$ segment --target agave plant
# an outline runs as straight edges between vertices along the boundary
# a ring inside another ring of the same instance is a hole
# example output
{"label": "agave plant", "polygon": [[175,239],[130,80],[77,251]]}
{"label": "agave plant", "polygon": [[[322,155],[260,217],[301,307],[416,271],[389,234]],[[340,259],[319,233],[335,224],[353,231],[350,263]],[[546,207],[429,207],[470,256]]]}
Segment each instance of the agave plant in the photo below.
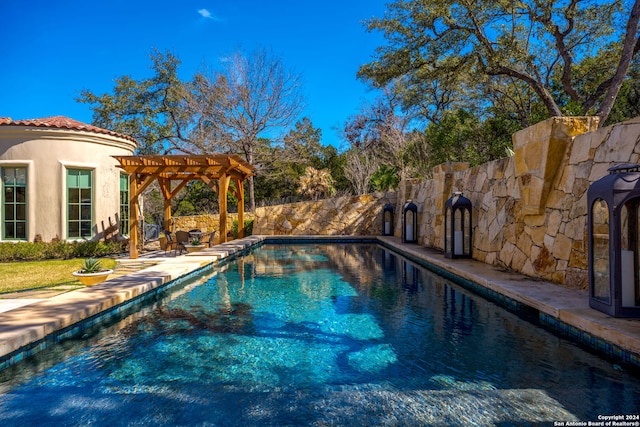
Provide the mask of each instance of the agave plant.
{"label": "agave plant", "polygon": [[200,245],[200,239],[196,237],[194,237],[191,241],[191,245],[196,246]]}
{"label": "agave plant", "polygon": [[102,270],[102,265],[99,259],[93,258],[89,258],[84,260],[82,268],[79,272],[87,274],[90,273],[96,273]]}

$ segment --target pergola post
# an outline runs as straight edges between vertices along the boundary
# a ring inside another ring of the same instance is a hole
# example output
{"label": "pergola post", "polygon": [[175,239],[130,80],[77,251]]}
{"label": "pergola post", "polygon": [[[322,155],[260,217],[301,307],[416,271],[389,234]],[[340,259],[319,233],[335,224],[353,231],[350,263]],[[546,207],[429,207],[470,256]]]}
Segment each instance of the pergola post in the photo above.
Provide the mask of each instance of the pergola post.
{"label": "pergola post", "polygon": [[228,215],[227,206],[227,193],[230,180],[228,175],[226,173],[222,173],[218,180],[219,213],[220,221],[219,231],[220,233],[220,243],[224,243],[227,242],[227,213]]}
{"label": "pergola post", "polygon": [[138,259],[138,246],[139,224],[139,205],[138,182],[138,176],[131,176],[129,187],[130,201],[130,207],[129,211],[130,215],[130,232],[129,257],[132,259]]}
{"label": "pergola post", "polygon": [[158,181],[163,198],[163,229],[169,231],[173,231],[171,225],[172,210],[171,207],[171,182],[169,179],[159,178],[158,177]]}
{"label": "pergola post", "polygon": [[244,214],[244,190],[243,181],[239,179],[234,180],[236,187],[236,191],[237,189],[236,195],[238,199],[238,237],[240,238],[245,237]]}

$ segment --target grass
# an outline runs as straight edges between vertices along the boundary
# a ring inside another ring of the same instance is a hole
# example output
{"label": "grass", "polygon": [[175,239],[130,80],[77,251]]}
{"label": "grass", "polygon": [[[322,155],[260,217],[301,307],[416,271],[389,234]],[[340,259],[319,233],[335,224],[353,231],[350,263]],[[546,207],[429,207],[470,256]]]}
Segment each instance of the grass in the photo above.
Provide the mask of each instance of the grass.
{"label": "grass", "polygon": [[[72,275],[73,271],[77,271],[82,268],[83,259],[76,259],[66,260],[51,260],[27,262],[22,262],[0,263],[0,293],[14,292],[26,290],[44,288],[65,285],[81,285]],[[111,269],[115,267],[117,261],[107,258],[101,258],[102,267],[106,269]]]}

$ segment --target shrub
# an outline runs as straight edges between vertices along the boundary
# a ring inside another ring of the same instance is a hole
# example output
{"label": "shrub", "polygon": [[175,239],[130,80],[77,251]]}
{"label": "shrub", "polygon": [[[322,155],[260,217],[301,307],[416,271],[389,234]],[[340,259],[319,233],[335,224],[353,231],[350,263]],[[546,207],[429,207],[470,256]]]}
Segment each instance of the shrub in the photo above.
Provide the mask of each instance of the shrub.
{"label": "shrub", "polygon": [[[252,231],[254,222],[253,218],[249,220],[244,220],[245,234],[245,236],[248,236],[252,234]],[[234,239],[238,237],[238,220],[234,220],[232,225],[232,229],[231,232]]]}
{"label": "shrub", "polygon": [[50,242],[4,242],[0,243],[0,262],[19,261],[34,261],[48,259],[64,259],[94,257],[98,257],[125,252],[125,245],[121,242],[102,242],[96,241],[74,242],[67,242],[55,239]]}

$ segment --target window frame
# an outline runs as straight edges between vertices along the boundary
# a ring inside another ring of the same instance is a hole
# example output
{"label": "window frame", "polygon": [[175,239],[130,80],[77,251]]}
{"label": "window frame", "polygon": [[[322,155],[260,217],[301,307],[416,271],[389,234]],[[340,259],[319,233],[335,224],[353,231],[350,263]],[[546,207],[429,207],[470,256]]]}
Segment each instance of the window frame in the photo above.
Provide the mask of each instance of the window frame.
{"label": "window frame", "polygon": [[[66,167],[65,182],[66,180],[65,191],[66,198],[65,203],[65,226],[65,232],[67,240],[76,240],[91,239],[94,235],[93,229],[95,213],[95,197],[94,193],[95,181],[95,169],[78,167]],[[89,179],[89,186],[72,186],[73,177],[73,173],[78,173],[77,177],[88,173]],[[70,190],[75,189],[80,190],[78,194],[78,202],[72,202]],[[82,190],[89,190],[89,203],[83,203]],[[71,224],[78,222],[78,235],[71,235]],[[89,207],[89,219],[83,219],[83,207]],[[83,236],[83,223],[89,223],[89,234]],[[72,218],[71,211],[71,206],[78,206],[78,212],[75,218]]]}
{"label": "window frame", "polygon": [[[2,201],[2,209],[1,218],[2,224],[1,237],[3,241],[28,241],[29,231],[29,203],[28,199],[29,195],[29,170],[27,165],[13,165],[9,164],[1,166],[0,171],[2,175],[2,193],[1,197]],[[7,201],[5,196],[7,187],[10,187],[14,189],[14,199],[11,203],[13,206],[13,219],[9,220],[6,219],[6,211]],[[14,170],[14,183],[8,186],[5,181],[5,172],[10,169]],[[20,185],[16,182],[15,175],[15,171],[19,169],[24,171],[24,184]],[[17,202],[15,196],[16,193],[15,188],[25,188],[24,193],[24,202]],[[15,237],[16,233],[16,226],[19,222],[24,224],[24,237]],[[16,219],[16,207],[19,205],[24,206],[24,219],[20,220]],[[6,229],[7,221],[13,222],[14,233],[14,237],[7,237]]]}
{"label": "window frame", "polygon": [[[119,195],[120,199],[119,212],[120,215],[119,228],[120,235],[127,237],[130,232],[130,176],[125,173],[120,173],[119,180]],[[126,186],[123,190],[123,183],[126,178]],[[126,213],[123,214],[123,207],[126,207]],[[123,195],[125,197],[123,200]]]}

